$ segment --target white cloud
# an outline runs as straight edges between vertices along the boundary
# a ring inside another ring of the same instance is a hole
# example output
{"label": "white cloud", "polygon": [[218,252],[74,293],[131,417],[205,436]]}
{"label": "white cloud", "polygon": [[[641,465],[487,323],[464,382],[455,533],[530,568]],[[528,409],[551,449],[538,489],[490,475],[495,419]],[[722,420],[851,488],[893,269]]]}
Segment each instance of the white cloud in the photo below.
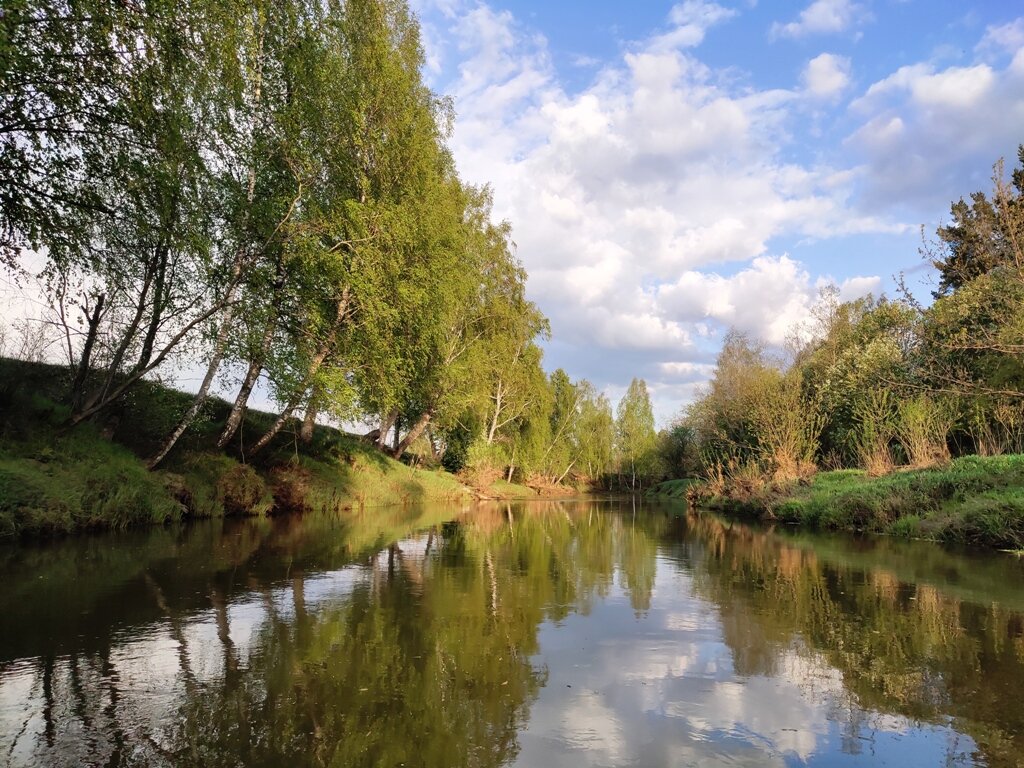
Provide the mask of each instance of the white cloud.
{"label": "white cloud", "polygon": [[582,54],[579,54],[573,57],[572,62],[573,66],[580,68],[587,69],[595,67],[602,63],[600,59]]}
{"label": "white cloud", "polygon": [[[787,256],[760,257],[753,260],[751,266],[727,277],[718,274],[696,271],[686,271],[674,282],[658,288],[657,297],[666,314],[680,323],[708,318],[724,325],[733,326],[773,345],[781,346],[792,329],[809,317],[809,311],[817,297],[820,281],[813,280],[804,266]],[[839,286],[844,300],[878,291],[881,283],[879,277],[857,277],[846,281]]]}
{"label": "white cloud", "polygon": [[669,380],[687,382],[705,380],[710,378],[714,372],[715,364],[686,361],[660,362],[658,366],[660,372]]}
{"label": "white cloud", "polygon": [[979,52],[984,54],[1007,53],[1014,54],[1024,47],[1024,16],[1008,23],[1000,25],[991,25],[987,27],[985,34],[976,47]]}
{"label": "white cloud", "polygon": [[809,61],[804,70],[801,77],[804,87],[811,96],[818,98],[830,98],[839,95],[850,84],[850,62],[848,58],[828,53],[823,53]]}
{"label": "white cloud", "polygon": [[994,72],[986,65],[965,68],[953,67],[939,73],[920,77],[911,84],[911,92],[914,99],[924,107],[950,108],[957,110],[967,109],[976,105],[991,92],[995,82]]}
{"label": "white cloud", "polygon": [[1024,122],[1024,51],[1000,68],[990,62],[941,68],[929,61],[905,66],[872,84],[861,97],[851,102],[851,113],[860,118],[860,124],[844,141],[853,159],[863,160],[863,202],[867,209],[891,211],[894,205],[941,212],[951,200],[989,186],[990,166],[1001,156],[1011,158],[1021,137],[1019,128]]}
{"label": "white cloud", "polygon": [[782,37],[797,38],[815,34],[833,34],[843,32],[867,17],[864,7],[849,0],[815,0],[800,13],[796,20],[786,23],[775,22],[770,29],[770,36],[774,38]]}
{"label": "white cloud", "polygon": [[663,51],[679,48],[695,47],[701,44],[709,28],[736,15],[736,11],[704,0],[685,0],[685,2],[675,5],[668,14],[672,28],[667,32],[655,37],[646,44],[650,50]]}
{"label": "white cloud", "polygon": [[[803,100],[799,91],[751,89],[710,69],[690,52],[712,26],[728,20],[735,12],[712,3],[686,2],[673,7],[664,31],[646,40],[625,45],[621,58],[597,68],[590,83],[572,93],[562,86],[544,38],[523,27],[513,15],[467,1],[448,26],[448,49],[457,51],[461,62],[449,87],[459,112],[452,146],[462,173],[471,182],[493,184],[496,215],[512,222],[519,255],[529,274],[529,293],[550,319],[563,366],[569,348],[597,385],[609,391],[641,369],[660,398],[676,402],[690,396],[696,379],[684,380],[682,364],[706,365],[714,339],[731,322],[758,330],[770,343],[781,343],[789,323],[801,318],[816,290],[808,272],[790,259],[767,259],[770,240],[782,234],[812,239],[852,233],[902,231],[904,225],[882,216],[859,216],[847,202],[860,177],[850,169],[782,161],[782,150],[791,139],[788,125]],[[837,56],[816,59],[804,86],[818,98],[842,89],[849,62]],[[684,311],[679,305],[688,280],[698,282],[700,312]],[[718,278],[712,273],[727,264],[752,264],[731,278]]]}

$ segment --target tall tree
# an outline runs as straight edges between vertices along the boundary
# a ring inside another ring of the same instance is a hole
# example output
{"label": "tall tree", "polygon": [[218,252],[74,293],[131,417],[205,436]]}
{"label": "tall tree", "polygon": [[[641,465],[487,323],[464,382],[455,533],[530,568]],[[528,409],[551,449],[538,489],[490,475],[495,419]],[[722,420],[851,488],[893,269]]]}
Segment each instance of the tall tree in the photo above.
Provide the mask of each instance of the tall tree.
{"label": "tall tree", "polygon": [[940,281],[934,296],[938,298],[948,296],[971,281],[999,266],[1010,266],[1018,270],[1024,267],[1019,257],[1024,237],[1024,145],[1018,148],[1019,167],[1012,173],[1010,184],[1002,179],[1002,163],[996,165],[994,194],[990,197],[980,191],[971,194],[969,203],[962,198],[951,205],[951,223],[938,228],[939,247],[928,249],[928,257],[939,273]]}
{"label": "tall tree", "polygon": [[616,421],[617,448],[624,466],[628,468],[630,475],[630,488],[636,490],[638,473],[642,481],[643,473],[647,470],[657,442],[657,437],[651,401],[645,381],[634,377],[618,406]]}

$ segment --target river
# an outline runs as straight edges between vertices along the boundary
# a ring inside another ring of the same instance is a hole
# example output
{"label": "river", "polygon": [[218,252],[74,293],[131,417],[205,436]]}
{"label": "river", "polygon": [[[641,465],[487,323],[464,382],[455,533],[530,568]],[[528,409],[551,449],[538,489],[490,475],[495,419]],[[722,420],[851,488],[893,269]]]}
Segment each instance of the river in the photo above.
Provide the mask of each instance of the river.
{"label": "river", "polygon": [[674,506],[602,501],[493,504],[464,511],[441,507],[257,520],[229,520],[0,548],[0,766],[529,766],[891,766],[1016,765],[1024,756],[1024,560],[1000,553],[953,552],[928,543],[821,536],[749,526]]}

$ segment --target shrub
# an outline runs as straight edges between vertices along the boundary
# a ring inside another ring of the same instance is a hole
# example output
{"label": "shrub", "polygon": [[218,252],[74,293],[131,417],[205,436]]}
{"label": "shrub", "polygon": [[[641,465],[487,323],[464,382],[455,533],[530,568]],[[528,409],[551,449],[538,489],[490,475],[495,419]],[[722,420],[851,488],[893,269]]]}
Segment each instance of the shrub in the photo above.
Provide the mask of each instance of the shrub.
{"label": "shrub", "polygon": [[771,469],[772,477],[776,482],[785,483],[812,476],[816,471],[815,457],[819,449],[819,438],[825,423],[825,415],[816,404],[803,397],[799,378],[788,376],[766,383],[756,402],[753,412],[754,428],[762,461]]}
{"label": "shrub", "polygon": [[903,400],[896,408],[896,431],[898,438],[906,453],[911,466],[917,468],[925,468],[947,463],[951,458],[947,442],[948,436],[956,420],[956,411],[947,401],[934,399],[922,393],[916,397]]}
{"label": "shrub", "polygon": [[308,469],[298,466],[280,466],[271,471],[272,492],[275,512],[308,512],[311,508],[309,486],[311,474]]}
{"label": "shrub", "polygon": [[892,449],[892,443],[896,436],[897,422],[897,413],[894,399],[890,391],[882,389],[872,391],[854,406],[854,414],[859,426],[854,435],[854,444],[860,463],[869,475],[876,477],[890,473],[896,464]]}
{"label": "shrub", "polygon": [[921,518],[917,515],[911,514],[898,518],[889,525],[888,530],[892,535],[908,538],[915,538],[920,536],[921,532]]}
{"label": "shrub", "polygon": [[489,444],[482,440],[476,440],[469,447],[467,451],[464,465],[459,476],[467,484],[480,488],[487,488],[502,477],[504,468],[507,462],[502,447],[493,443]]}

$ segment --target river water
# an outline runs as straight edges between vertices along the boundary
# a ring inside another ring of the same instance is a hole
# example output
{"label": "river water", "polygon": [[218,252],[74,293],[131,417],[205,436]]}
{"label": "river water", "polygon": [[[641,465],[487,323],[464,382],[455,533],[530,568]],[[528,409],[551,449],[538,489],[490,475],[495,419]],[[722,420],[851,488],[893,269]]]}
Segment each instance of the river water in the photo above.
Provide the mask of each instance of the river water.
{"label": "river water", "polygon": [[463,511],[444,507],[209,523],[0,549],[0,766],[530,766],[1000,766],[1024,764],[1024,560],[997,553],[955,553],[929,544],[880,539],[831,538],[748,526],[673,506],[585,501],[493,505]]}

